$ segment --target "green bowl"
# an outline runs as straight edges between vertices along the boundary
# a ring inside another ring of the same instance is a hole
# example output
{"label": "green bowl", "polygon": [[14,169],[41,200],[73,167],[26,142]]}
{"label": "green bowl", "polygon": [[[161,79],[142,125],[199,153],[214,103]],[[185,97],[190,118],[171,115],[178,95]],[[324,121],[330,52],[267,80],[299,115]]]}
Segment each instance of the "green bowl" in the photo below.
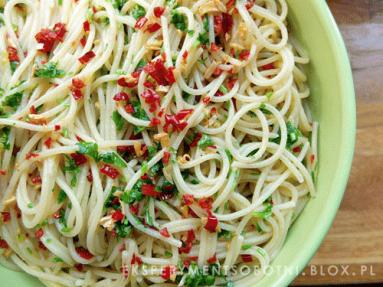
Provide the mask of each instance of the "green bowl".
{"label": "green bowl", "polygon": [[[306,207],[289,232],[287,239],[279,255],[273,262],[266,276],[256,287],[287,286],[300,272],[308,263],[316,251],[330,227],[334,218],[342,198],[348,178],[354,152],[356,114],[355,109],[355,98],[351,70],[345,46],[336,24],[327,5],[324,0],[288,0],[290,10],[289,17],[293,32],[306,49],[311,59],[311,63],[308,69],[309,83],[312,91],[311,106],[314,117],[320,123],[319,136],[319,172],[317,180],[317,196],[309,201]],[[35,287],[43,285],[25,273],[13,272],[0,266],[0,274],[1,286],[12,286]]]}

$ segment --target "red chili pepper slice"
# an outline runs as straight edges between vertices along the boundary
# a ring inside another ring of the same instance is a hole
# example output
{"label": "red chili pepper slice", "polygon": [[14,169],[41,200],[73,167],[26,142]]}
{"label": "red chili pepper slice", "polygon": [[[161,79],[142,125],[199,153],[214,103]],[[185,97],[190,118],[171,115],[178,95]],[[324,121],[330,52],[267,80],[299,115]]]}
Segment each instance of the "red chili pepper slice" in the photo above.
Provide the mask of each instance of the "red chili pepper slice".
{"label": "red chili pepper slice", "polygon": [[87,178],[88,182],[92,183],[93,181],[93,176],[90,168],[87,175]]}
{"label": "red chili pepper slice", "polygon": [[143,184],[142,187],[142,194],[146,196],[153,197],[157,197],[161,194],[155,190],[155,186],[150,184]]}
{"label": "red chili pepper slice", "polygon": [[41,239],[41,238],[44,234],[43,228],[42,230],[41,228],[39,229],[35,232],[35,236],[37,239]]}
{"label": "red chili pepper slice", "polygon": [[6,223],[10,221],[11,220],[11,216],[10,212],[1,212],[2,218],[3,223]]}
{"label": "red chili pepper slice", "polygon": [[189,206],[193,204],[195,199],[194,200],[194,196],[190,194],[184,194],[182,197],[183,204],[187,206]]}
{"label": "red chili pepper slice", "polygon": [[159,231],[161,235],[167,238],[171,237],[170,236],[170,234],[167,228],[166,227],[164,228]]}
{"label": "red chili pepper slice", "polygon": [[134,108],[132,104],[129,104],[125,106],[125,111],[130,114],[134,113],[135,112]]}
{"label": "red chili pepper slice", "polygon": [[18,53],[16,48],[14,47],[9,46],[7,49],[8,54],[8,58],[10,62],[17,62],[21,61],[19,59]]}
{"label": "red chili pepper slice", "polygon": [[119,222],[123,220],[125,217],[125,216],[120,210],[116,210],[112,215],[112,219],[115,221]]}
{"label": "red chili pepper slice", "polygon": [[120,175],[119,171],[115,168],[107,164],[105,164],[101,167],[100,172],[103,174],[113,179],[115,179],[120,176]]}
{"label": "red chili pepper slice", "polygon": [[70,154],[70,155],[75,162],[77,166],[79,166],[85,164],[87,161],[87,159],[85,155],[77,153],[74,153]]}
{"label": "red chili pepper slice", "polygon": [[165,266],[162,270],[162,272],[161,277],[166,280],[169,280],[171,276],[175,273],[176,269],[174,266]]}
{"label": "red chili pepper slice", "polygon": [[133,81],[127,82],[125,78],[123,77],[121,78],[117,81],[117,84],[122,87],[131,88],[135,87],[138,83],[138,79],[134,79]]}
{"label": "red chili pepper slice", "polygon": [[217,217],[212,214],[209,212],[208,214],[207,221],[204,227],[206,230],[212,233],[216,232],[217,230],[218,225],[218,221]]}
{"label": "red chili pepper slice", "polygon": [[31,180],[32,184],[37,185],[42,183],[42,180],[40,175],[38,175],[31,178]]}
{"label": "red chili pepper slice", "polygon": [[208,259],[207,258],[207,262],[210,264],[214,264],[213,263],[217,262],[217,258],[216,255],[214,255]]}
{"label": "red chili pepper slice", "polygon": [[80,79],[76,78],[73,78],[72,81],[72,86],[76,89],[81,89],[85,87],[85,83]]}
{"label": "red chili pepper slice", "polygon": [[83,28],[85,32],[89,32],[90,30],[90,25],[89,21],[85,21],[83,24]]}
{"label": "red chili pepper slice", "polygon": [[137,21],[134,27],[136,29],[140,29],[145,25],[148,20],[148,18],[144,17],[140,17]]}
{"label": "red chili pepper slice", "polygon": [[175,78],[173,72],[174,67],[170,68],[166,68],[162,59],[157,59],[156,61],[148,63],[144,68],[144,71],[147,73],[160,85],[166,86],[175,83]]}
{"label": "red chili pepper slice", "polygon": [[244,263],[248,263],[253,261],[252,256],[253,255],[247,254],[242,254],[241,256],[242,260]]}
{"label": "red chili pepper slice", "polygon": [[80,41],[81,46],[84,47],[86,46],[87,40],[85,36],[81,38]]}
{"label": "red chili pepper slice", "polygon": [[8,249],[9,247],[8,243],[4,240],[2,239],[0,239],[0,248],[3,249]]}
{"label": "red chili pepper slice", "polygon": [[26,159],[28,160],[32,158],[38,157],[40,155],[37,153],[29,152],[28,154],[27,152]]}
{"label": "red chili pepper slice", "polygon": [[89,260],[93,258],[93,255],[86,249],[82,247],[76,247],[75,249],[79,256],[84,259]]}
{"label": "red chili pepper slice", "polygon": [[154,8],[154,15],[158,18],[162,16],[165,10],[165,8],[163,7],[158,7],[158,6]]}
{"label": "red chili pepper slice", "polygon": [[153,33],[157,31],[161,28],[161,25],[157,23],[153,23],[148,25],[147,26],[146,32],[147,31],[151,33]]}
{"label": "red chili pepper slice", "polygon": [[83,98],[83,94],[81,90],[79,89],[73,89],[72,91],[72,95],[75,100],[77,101]]}
{"label": "red chili pepper slice", "polygon": [[51,148],[52,144],[52,139],[53,138],[49,137],[44,141],[44,145],[48,148]]}
{"label": "red chili pepper slice", "polygon": [[209,197],[202,198],[198,200],[198,203],[200,207],[206,210],[210,210],[212,209],[213,199]]}
{"label": "red chili pepper slice", "polygon": [[127,93],[123,92],[120,92],[118,93],[112,98],[116,101],[128,101],[129,99],[129,95]]}
{"label": "red chili pepper slice", "polygon": [[86,64],[90,62],[95,56],[96,58],[96,54],[92,51],[89,51],[87,52],[82,56],[77,60],[79,60],[81,64]]}
{"label": "red chili pepper slice", "polygon": [[158,126],[161,122],[158,118],[154,117],[155,118],[152,118],[150,122],[150,126],[153,127]]}
{"label": "red chili pepper slice", "polygon": [[150,112],[154,112],[160,104],[160,97],[155,91],[151,89],[146,89],[141,95],[142,98],[145,99],[145,102],[150,105]]}

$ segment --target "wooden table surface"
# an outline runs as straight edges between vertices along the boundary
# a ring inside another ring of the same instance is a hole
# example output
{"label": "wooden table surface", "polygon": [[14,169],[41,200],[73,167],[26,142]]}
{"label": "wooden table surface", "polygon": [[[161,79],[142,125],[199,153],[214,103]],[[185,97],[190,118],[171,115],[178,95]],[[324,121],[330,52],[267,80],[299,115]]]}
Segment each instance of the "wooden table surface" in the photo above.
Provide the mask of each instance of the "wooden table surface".
{"label": "wooden table surface", "polygon": [[344,37],[352,65],[356,92],[357,108],[357,134],[356,149],[350,178],[344,199],[333,226],[313,260],[302,276],[297,279],[295,285],[306,285],[350,283],[370,283],[383,282],[383,0],[328,0],[329,5]]}

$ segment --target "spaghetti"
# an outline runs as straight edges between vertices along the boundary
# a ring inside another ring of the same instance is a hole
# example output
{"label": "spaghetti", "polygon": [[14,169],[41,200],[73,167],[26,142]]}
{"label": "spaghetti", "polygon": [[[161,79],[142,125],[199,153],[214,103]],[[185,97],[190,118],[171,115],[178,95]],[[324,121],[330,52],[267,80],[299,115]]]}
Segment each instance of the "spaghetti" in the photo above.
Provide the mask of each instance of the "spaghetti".
{"label": "spaghetti", "polygon": [[[313,123],[305,99],[310,95],[303,67],[309,61],[302,49],[288,33],[286,17],[288,10],[285,0],[201,0],[197,1],[153,0],[3,0],[0,16],[0,190],[2,222],[0,228],[1,263],[10,268],[25,271],[49,286],[251,286],[263,277],[265,269],[281,248],[289,228],[310,197],[315,194],[313,181],[317,159],[317,124]],[[244,265],[258,268],[261,272],[246,275],[229,270]]]}

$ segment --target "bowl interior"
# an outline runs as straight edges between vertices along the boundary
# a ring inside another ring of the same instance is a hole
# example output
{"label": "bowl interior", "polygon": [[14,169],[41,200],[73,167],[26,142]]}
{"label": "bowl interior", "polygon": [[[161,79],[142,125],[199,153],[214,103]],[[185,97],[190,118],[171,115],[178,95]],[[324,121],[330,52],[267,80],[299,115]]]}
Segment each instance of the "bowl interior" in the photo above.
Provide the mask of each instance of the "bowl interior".
{"label": "bowl interior", "polygon": [[341,36],[326,2],[321,0],[287,0],[289,7],[289,18],[293,34],[303,46],[309,55],[311,62],[307,70],[311,92],[310,105],[314,119],[319,121],[319,171],[316,183],[317,196],[311,199],[290,230],[286,241],[281,251],[272,264],[268,274],[257,286],[287,286],[301,271],[307,264],[318,248],[331,225],[341,201],[349,175],[354,150],[355,132],[355,97],[351,70],[346,50]]}
{"label": "bowl interior", "polygon": [[[311,200],[290,230],[287,240],[279,255],[273,262],[269,274],[256,286],[287,286],[299,273],[305,266],[316,251],[329,228],[341,201],[350,170],[354,147],[355,129],[355,100],[351,72],[346,50],[338,30],[325,1],[321,0],[288,0],[290,22],[294,35],[303,45],[310,57],[311,61],[307,71],[312,94],[310,103],[314,118],[320,123],[319,136],[319,172],[317,180],[317,197]],[[2,286],[14,286],[35,287],[42,286],[39,281],[26,274],[12,271],[0,266],[0,277]]]}

